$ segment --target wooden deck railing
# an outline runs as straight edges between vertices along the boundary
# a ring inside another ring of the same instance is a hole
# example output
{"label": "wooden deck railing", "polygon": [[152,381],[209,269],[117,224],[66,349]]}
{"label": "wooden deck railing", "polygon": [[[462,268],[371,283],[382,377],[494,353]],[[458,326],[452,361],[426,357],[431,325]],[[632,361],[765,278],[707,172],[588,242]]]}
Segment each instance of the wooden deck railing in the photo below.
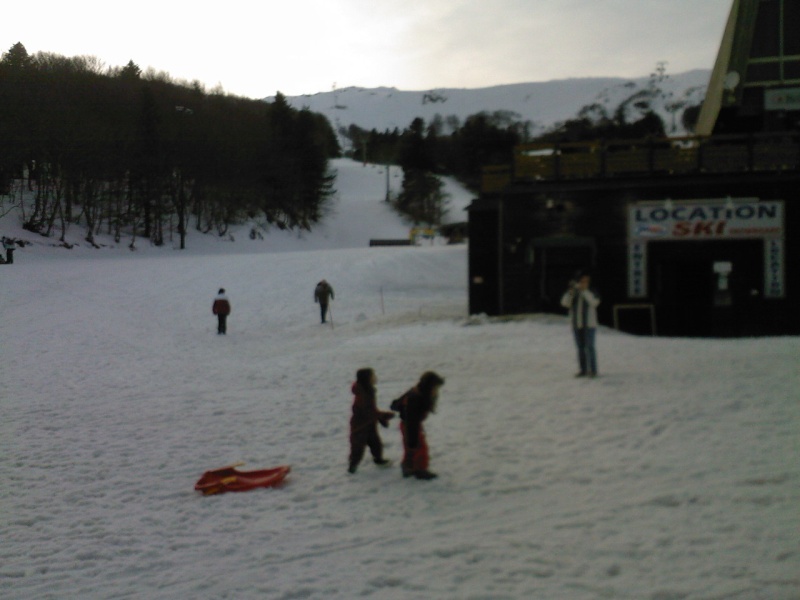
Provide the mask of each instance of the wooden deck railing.
{"label": "wooden deck railing", "polygon": [[794,133],[733,136],[694,136],[677,138],[548,144],[540,143],[527,144],[516,147],[514,165],[486,167],[483,174],[483,192],[500,191],[512,181],[550,181],[623,177],[642,177],[680,175],[696,173],[726,173],[795,171],[800,170],[800,134]]}

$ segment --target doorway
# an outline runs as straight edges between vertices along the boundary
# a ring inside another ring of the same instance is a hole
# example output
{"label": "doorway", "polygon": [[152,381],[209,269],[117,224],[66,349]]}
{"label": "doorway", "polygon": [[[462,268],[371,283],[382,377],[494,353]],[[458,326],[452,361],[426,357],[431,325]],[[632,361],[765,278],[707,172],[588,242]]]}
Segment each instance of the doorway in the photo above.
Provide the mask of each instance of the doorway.
{"label": "doorway", "polygon": [[762,240],[739,240],[735,241],[710,241],[652,242],[649,246],[649,280],[660,334],[672,336],[722,337],[746,335],[758,328],[760,302],[763,290],[764,249]]}

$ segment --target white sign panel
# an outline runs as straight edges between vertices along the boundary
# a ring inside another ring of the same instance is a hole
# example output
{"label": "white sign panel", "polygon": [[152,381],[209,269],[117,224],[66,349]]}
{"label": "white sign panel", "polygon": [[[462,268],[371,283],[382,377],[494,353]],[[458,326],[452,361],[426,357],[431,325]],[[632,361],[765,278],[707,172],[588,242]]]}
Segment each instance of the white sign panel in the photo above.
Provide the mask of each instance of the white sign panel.
{"label": "white sign panel", "polygon": [[800,110],[800,88],[787,88],[783,89],[766,89],[764,95],[765,109],[769,111],[794,110]]}
{"label": "white sign panel", "polygon": [[782,239],[769,239],[765,241],[765,250],[764,254],[765,260],[764,268],[765,278],[765,285],[764,296],[768,298],[782,298],[785,296],[784,279],[784,244]]}
{"label": "white sign panel", "polygon": [[647,295],[647,243],[640,241],[631,241],[628,245],[628,294],[630,298],[645,298]]}
{"label": "white sign panel", "polygon": [[629,210],[629,240],[696,240],[783,237],[783,201],[776,201],[738,200],[735,202],[715,201],[680,203],[671,206],[667,203],[650,205],[630,205]]}

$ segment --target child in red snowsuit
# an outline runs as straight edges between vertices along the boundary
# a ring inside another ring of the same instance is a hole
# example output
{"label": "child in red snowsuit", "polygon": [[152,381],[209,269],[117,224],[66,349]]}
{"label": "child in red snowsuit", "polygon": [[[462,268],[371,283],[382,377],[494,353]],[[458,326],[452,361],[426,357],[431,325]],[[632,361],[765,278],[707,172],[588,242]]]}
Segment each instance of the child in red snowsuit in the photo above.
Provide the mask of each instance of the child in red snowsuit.
{"label": "child in red snowsuit", "polygon": [[377,429],[379,423],[384,427],[388,427],[388,421],[394,417],[393,412],[381,411],[377,408],[375,386],[377,379],[374,371],[370,368],[357,370],[356,379],[351,388],[354,395],[350,425],[350,452],[348,473],[354,473],[363,457],[366,447],[369,447],[375,464],[382,466],[388,465],[390,461],[383,458],[383,445]]}
{"label": "child in red snowsuit", "polygon": [[444,379],[434,372],[430,371],[422,375],[418,384],[392,403],[392,409],[399,411],[401,420],[400,426],[404,447],[404,458],[401,466],[403,477],[413,476],[418,479],[427,480],[434,479],[436,475],[428,470],[429,462],[429,452],[424,430],[422,423],[431,412],[435,412],[439,389],[445,383]]}

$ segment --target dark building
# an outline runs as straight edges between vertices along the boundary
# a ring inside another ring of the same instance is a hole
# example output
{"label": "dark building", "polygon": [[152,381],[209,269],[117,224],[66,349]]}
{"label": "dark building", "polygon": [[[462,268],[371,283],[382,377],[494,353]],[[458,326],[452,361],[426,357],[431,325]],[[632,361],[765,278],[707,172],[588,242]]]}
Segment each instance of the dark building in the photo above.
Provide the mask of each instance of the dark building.
{"label": "dark building", "polygon": [[695,136],[679,138],[528,145],[517,148],[514,165],[485,169],[482,193],[469,209],[469,293],[471,313],[502,314],[560,310],[559,300],[575,270],[590,268],[603,299],[600,321],[630,332],[688,336],[754,335],[800,333],[800,22],[800,0],[734,0]]}

